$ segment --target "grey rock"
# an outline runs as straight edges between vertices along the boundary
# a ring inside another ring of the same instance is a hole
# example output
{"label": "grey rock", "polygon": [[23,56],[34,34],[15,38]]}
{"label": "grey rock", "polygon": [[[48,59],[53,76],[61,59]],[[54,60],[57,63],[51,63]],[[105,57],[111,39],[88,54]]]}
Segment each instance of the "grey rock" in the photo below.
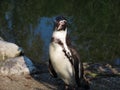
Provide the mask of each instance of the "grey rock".
{"label": "grey rock", "polygon": [[21,56],[19,57],[8,59],[3,62],[1,62],[0,69],[0,75],[23,75],[30,74],[35,72],[36,68],[30,59],[25,56]]}
{"label": "grey rock", "polygon": [[22,48],[21,48],[15,44],[13,43],[8,42],[0,40],[0,61],[7,60],[5,59],[12,58],[18,56],[23,52]]}

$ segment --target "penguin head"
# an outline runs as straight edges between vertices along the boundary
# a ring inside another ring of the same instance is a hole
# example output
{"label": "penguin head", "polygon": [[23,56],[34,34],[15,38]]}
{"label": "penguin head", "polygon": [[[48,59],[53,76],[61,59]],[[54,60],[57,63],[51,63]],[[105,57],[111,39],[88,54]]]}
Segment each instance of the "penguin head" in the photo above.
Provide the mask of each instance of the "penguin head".
{"label": "penguin head", "polygon": [[55,30],[59,31],[64,30],[66,30],[67,26],[67,22],[66,18],[62,16],[58,16],[57,18],[56,16],[55,23]]}

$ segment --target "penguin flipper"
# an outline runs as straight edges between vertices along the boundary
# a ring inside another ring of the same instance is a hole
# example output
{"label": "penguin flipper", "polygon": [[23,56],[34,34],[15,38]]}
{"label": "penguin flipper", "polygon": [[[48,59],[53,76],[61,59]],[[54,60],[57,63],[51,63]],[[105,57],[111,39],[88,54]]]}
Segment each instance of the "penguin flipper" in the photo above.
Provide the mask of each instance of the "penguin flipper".
{"label": "penguin flipper", "polygon": [[70,49],[72,53],[72,55],[74,59],[72,60],[74,60],[73,63],[74,61],[73,66],[75,70],[75,76],[76,82],[79,88],[80,87],[85,88],[85,90],[89,90],[90,88],[89,83],[85,80],[84,76],[84,72],[83,65],[80,59],[80,55],[79,57],[77,50],[73,48],[70,48]]}
{"label": "penguin flipper", "polygon": [[49,58],[49,69],[48,69],[50,73],[50,75],[54,77],[55,78],[57,78],[57,74],[54,69],[50,60]]}

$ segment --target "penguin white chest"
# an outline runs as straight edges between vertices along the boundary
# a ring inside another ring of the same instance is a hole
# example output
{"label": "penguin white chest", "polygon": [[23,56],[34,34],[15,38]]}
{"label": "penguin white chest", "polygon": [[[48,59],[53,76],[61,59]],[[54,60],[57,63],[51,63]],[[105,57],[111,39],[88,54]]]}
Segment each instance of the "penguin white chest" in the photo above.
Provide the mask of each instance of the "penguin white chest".
{"label": "penguin white chest", "polygon": [[63,53],[63,48],[59,45],[53,42],[53,43],[50,44],[50,48],[49,49],[51,50],[49,50],[51,62],[55,70],[58,75],[65,83],[69,85],[70,83],[70,85],[74,85],[75,84],[75,80],[74,76],[75,78],[74,74],[74,70],[72,65],[67,57],[67,55],[66,57],[64,51]]}

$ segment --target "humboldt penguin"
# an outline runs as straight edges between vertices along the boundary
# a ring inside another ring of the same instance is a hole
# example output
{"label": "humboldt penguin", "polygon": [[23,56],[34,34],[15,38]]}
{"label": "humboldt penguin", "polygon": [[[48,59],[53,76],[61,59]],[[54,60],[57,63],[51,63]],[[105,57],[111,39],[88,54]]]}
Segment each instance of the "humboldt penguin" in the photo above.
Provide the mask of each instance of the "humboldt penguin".
{"label": "humboldt penguin", "polygon": [[[79,55],[76,50],[76,49],[73,48],[70,41],[68,37],[68,27],[67,29],[68,24],[67,20],[63,16],[59,16],[57,17],[56,17],[55,21],[54,30],[52,35],[51,42],[49,46],[49,70],[50,74],[54,77],[58,77],[64,81],[65,85],[65,89],[68,90],[69,88],[73,88],[71,89],[75,90],[76,87],[82,87],[86,88],[83,90],[87,90],[89,89],[89,85],[87,81],[86,82],[83,76],[84,72],[83,74],[83,66],[80,59]],[[86,84],[83,84],[84,83]]]}

